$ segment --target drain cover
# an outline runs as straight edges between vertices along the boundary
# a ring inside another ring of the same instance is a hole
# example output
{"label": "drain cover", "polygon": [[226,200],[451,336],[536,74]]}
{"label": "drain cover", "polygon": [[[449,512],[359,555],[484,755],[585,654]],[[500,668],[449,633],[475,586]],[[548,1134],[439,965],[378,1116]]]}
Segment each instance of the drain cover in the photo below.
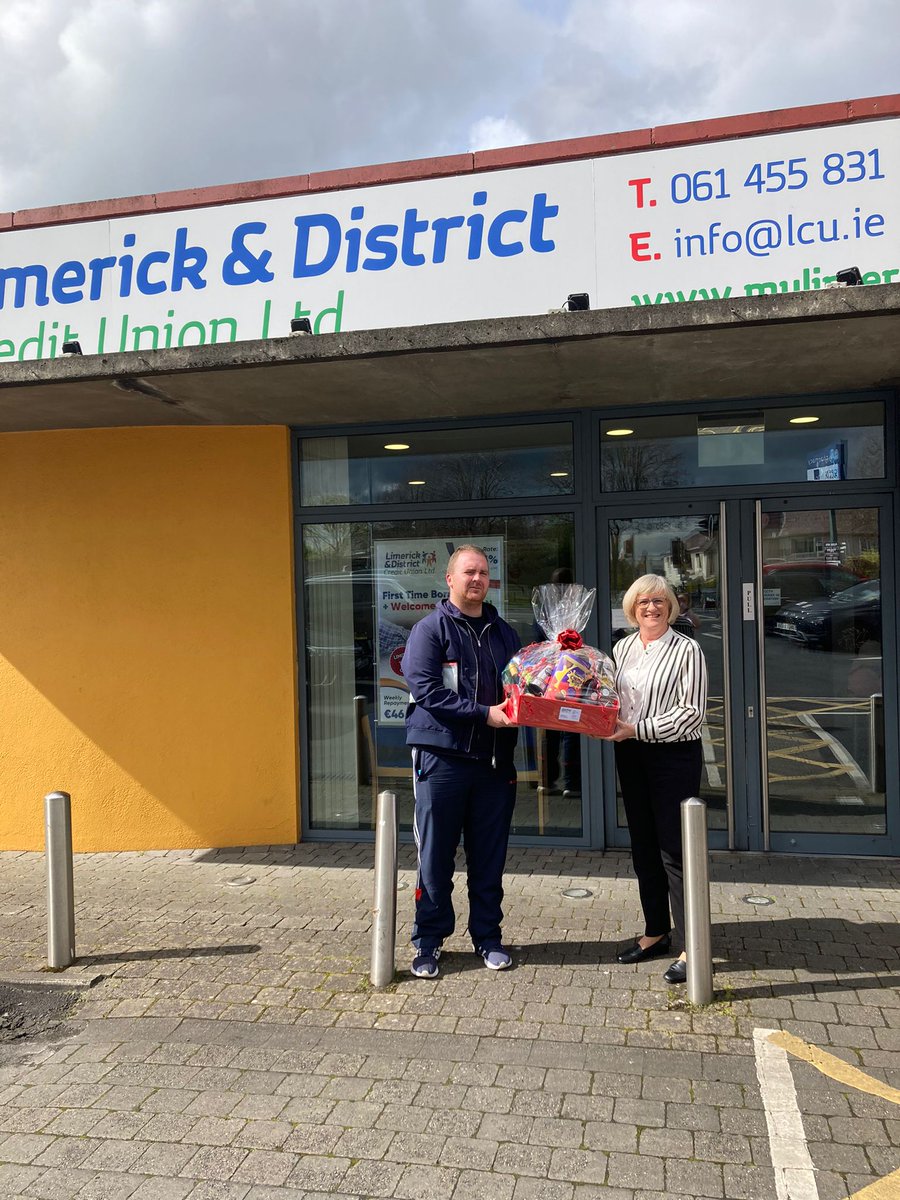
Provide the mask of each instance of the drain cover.
{"label": "drain cover", "polygon": [[589,889],[578,887],[574,887],[572,888],[564,889],[561,894],[567,898],[578,899],[585,899],[591,897],[593,893]]}
{"label": "drain cover", "polygon": [[751,894],[742,898],[744,903],[755,906],[768,906],[775,903],[774,899],[770,897],[761,895],[755,895]]}
{"label": "drain cover", "polygon": [[237,887],[241,887],[249,885],[255,882],[255,878],[248,876],[235,876],[225,880],[226,886]]}

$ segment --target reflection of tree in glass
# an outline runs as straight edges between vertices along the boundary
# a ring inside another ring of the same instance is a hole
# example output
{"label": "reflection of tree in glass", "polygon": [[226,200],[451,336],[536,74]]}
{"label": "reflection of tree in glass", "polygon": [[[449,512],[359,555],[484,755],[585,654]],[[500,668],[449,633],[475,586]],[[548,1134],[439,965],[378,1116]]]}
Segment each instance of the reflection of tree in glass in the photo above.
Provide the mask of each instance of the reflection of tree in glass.
{"label": "reflection of tree in glass", "polygon": [[850,478],[880,478],[884,476],[884,457],[883,436],[880,430],[868,432],[864,438],[860,439],[858,449],[854,455],[854,442],[850,441]]}
{"label": "reflection of tree in glass", "polygon": [[348,523],[321,523],[307,526],[304,536],[304,556],[309,561],[324,558],[331,559],[338,557],[349,561],[350,555],[352,526]]}
{"label": "reflection of tree in glass", "polygon": [[455,456],[444,464],[441,476],[441,498],[454,499],[490,499],[508,495],[509,489],[505,479],[505,463],[501,456],[494,453]]}
{"label": "reflection of tree in glass", "polygon": [[442,461],[438,473],[436,467],[439,460],[435,459],[434,475],[425,487],[398,483],[383,488],[380,498],[383,502],[423,502],[438,500],[489,500],[513,494],[508,482],[508,465],[503,456],[496,452],[449,456]]}
{"label": "reflection of tree in glass", "polygon": [[878,510],[871,508],[849,509],[837,512],[837,527],[840,537],[847,543],[851,553],[843,560],[843,565],[863,578],[876,578],[880,576],[880,546],[878,516]]}
{"label": "reflection of tree in glass", "polygon": [[635,443],[611,446],[604,445],[602,451],[602,479],[604,491],[628,492],[668,488],[682,482],[679,471],[680,463],[679,455],[668,446],[656,443]]}

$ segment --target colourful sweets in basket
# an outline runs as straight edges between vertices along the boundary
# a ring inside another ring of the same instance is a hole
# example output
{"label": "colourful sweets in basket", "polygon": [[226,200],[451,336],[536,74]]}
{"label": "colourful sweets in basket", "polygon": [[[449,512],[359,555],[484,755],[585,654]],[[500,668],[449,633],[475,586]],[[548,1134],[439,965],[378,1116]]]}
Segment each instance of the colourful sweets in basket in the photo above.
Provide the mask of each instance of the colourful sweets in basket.
{"label": "colourful sweets in basket", "polygon": [[619,706],[614,680],[614,667],[610,658],[599,650],[583,643],[581,633],[589,618],[595,592],[577,584],[548,584],[535,589],[532,602],[537,623],[549,639],[527,646],[515,655],[503,672],[504,693],[508,700],[507,713],[516,724],[584,733],[593,736],[608,737],[615,729]]}

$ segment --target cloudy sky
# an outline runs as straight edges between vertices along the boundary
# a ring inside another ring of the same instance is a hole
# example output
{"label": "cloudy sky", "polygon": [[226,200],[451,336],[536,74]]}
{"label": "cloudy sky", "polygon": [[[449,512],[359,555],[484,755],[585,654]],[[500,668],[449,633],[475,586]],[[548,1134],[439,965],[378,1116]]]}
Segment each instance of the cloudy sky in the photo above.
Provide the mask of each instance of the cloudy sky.
{"label": "cloudy sky", "polygon": [[900,5],[896,0],[0,0],[0,212],[4,211],[445,154],[900,91]]}

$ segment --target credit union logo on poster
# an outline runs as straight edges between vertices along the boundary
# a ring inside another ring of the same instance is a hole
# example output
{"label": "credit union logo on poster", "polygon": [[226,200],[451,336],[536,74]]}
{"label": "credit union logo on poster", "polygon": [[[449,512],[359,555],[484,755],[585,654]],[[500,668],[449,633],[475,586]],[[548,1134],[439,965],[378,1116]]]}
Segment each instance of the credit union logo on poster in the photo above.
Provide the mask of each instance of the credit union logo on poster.
{"label": "credit union logo on poster", "polygon": [[[375,577],[384,583],[377,588],[376,604],[378,656],[377,661],[377,719],[382,725],[403,725],[410,693],[402,677],[402,659],[409,633],[414,624],[434,610],[439,602],[447,597],[446,565],[457,543],[436,539],[393,539],[377,542],[374,549]],[[488,600],[504,616],[505,596],[505,563],[503,538],[478,542],[488,559],[491,581]]]}

